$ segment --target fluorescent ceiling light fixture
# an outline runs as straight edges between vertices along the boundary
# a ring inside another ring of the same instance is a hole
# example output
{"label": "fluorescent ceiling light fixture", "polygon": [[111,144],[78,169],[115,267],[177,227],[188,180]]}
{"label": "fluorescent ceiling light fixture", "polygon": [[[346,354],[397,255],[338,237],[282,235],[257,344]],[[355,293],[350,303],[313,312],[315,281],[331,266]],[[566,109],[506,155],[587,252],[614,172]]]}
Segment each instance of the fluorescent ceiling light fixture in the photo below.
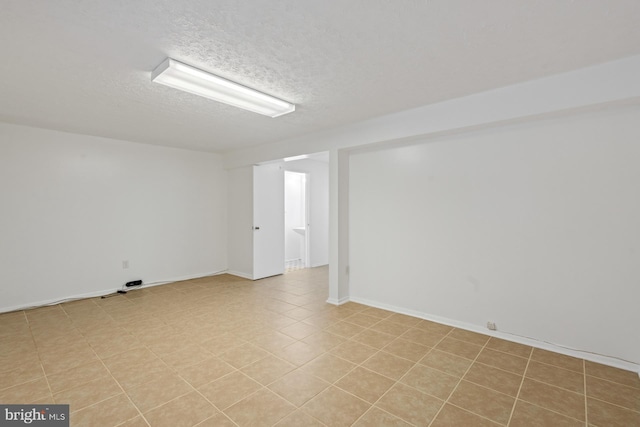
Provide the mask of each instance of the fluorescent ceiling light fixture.
{"label": "fluorescent ceiling light fixture", "polygon": [[277,117],[295,111],[295,105],[223,78],[195,68],[170,58],[168,58],[153,71],[151,81],[220,102],[257,113],[272,117]]}
{"label": "fluorescent ceiling light fixture", "polygon": [[306,155],[297,155],[299,156],[288,157],[283,159],[285,162],[299,160],[306,159],[310,156]]}

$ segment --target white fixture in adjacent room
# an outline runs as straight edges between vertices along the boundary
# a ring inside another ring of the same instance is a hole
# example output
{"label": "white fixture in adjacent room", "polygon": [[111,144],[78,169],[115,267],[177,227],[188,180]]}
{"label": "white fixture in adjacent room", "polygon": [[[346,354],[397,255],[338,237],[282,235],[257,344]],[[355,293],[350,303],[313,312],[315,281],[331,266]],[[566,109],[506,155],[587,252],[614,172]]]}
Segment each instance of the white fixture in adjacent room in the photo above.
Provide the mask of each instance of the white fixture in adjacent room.
{"label": "white fixture in adjacent room", "polygon": [[285,264],[286,268],[290,268],[309,267],[309,246],[308,223],[307,174],[290,171],[284,171],[284,212]]}
{"label": "white fixture in adjacent room", "polygon": [[151,80],[154,82],[240,108],[271,117],[277,117],[295,111],[295,105],[286,101],[277,98],[190,66],[170,58],[166,58],[152,73]]}

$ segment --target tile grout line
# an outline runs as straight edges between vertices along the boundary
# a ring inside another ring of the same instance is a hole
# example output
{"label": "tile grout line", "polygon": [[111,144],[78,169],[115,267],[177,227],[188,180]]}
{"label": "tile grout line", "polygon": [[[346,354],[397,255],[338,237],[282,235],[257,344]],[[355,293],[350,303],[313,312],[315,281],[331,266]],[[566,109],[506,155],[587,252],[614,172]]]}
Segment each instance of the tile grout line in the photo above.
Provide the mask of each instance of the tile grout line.
{"label": "tile grout line", "polygon": [[[120,383],[113,375],[111,371],[108,366],[104,363],[103,359],[99,356],[97,354],[91,345],[89,344],[93,351],[96,355],[100,361],[100,362],[107,371],[112,379],[118,386],[121,389],[122,393],[138,412],[139,416],[141,416],[144,421],[150,426],[151,425],[146,418],[142,412],[138,407],[132,400],[128,394],[124,389]],[[90,407],[105,401],[116,396],[111,396],[111,397],[95,403],[87,407]],[[123,421],[125,422],[131,419]],[[134,419],[135,417],[130,418]]]}
{"label": "tile grout line", "polygon": [[[99,357],[92,345],[88,341],[84,333],[78,331],[82,336],[83,339],[100,362],[105,368],[109,373],[110,377],[114,380],[123,393],[129,400],[136,409],[141,416],[143,416],[141,412],[137,407],[131,400],[119,383],[113,376],[108,368],[104,363],[101,357]],[[75,412],[77,412],[96,405],[101,403],[116,396],[109,396],[109,397],[93,403],[82,408]],[[71,317],[62,305],[63,304],[58,304],[69,320],[73,323],[73,319]],[[130,419],[122,421],[127,423]],[[50,388],[50,390],[53,398],[53,393]],[[49,384],[48,377],[46,382]],[[71,416],[71,407],[69,413]],[[75,387],[71,387],[68,389],[72,389]],[[131,419],[136,418],[132,417]]]}
{"label": "tile grout line", "polygon": [[619,404],[610,402],[596,397],[589,397],[590,399],[599,401],[600,402],[605,403],[612,406],[632,412],[640,414],[640,407],[638,410],[629,408],[630,407],[623,406]]}
{"label": "tile grout line", "polygon": [[[399,383],[401,379],[417,365],[418,365],[418,361],[414,362],[384,351],[384,349],[390,344],[401,337],[405,333],[412,329],[418,329],[413,326],[410,326],[409,329],[402,334],[397,336],[390,342],[384,346],[367,358],[356,366],[379,375],[394,381],[394,382],[375,402],[371,403],[369,408],[355,420],[353,424],[357,423],[360,419],[364,417],[371,409],[375,407],[375,408],[391,415],[396,418],[400,419],[414,426],[414,424],[395,415],[390,413],[387,411],[376,406],[375,405],[392,389]],[[404,373],[400,378],[396,379],[390,378],[382,374],[369,369],[362,365],[373,357],[382,352],[383,352],[392,356],[400,358],[408,361],[413,363],[413,366]],[[430,349],[423,357],[430,353],[433,349],[438,344],[454,330],[453,327],[449,332],[442,337],[433,347],[430,347]],[[371,328],[384,320],[388,320],[393,315],[390,315],[372,324],[365,328],[365,330],[372,330]],[[367,345],[357,341],[353,341],[359,343],[362,345]],[[367,309],[360,311],[360,314],[364,311]],[[385,332],[375,331],[378,332],[383,333]],[[340,388],[340,390],[347,391]],[[419,321],[416,325],[420,323]]]}
{"label": "tile grout line", "polygon": [[34,336],[32,328],[26,310],[23,310],[24,315],[28,326],[30,335],[37,353],[38,359],[40,362],[40,368],[42,372],[44,378],[47,384],[51,398],[55,404],[54,392],[53,392],[46,372],[44,368],[44,364]]}
{"label": "tile grout line", "polygon": [[[345,342],[351,341],[367,347],[371,347],[373,349],[377,350],[372,354],[359,363],[355,363],[349,360],[343,358],[337,355],[330,353],[330,349],[324,353],[356,365],[345,374],[329,385],[325,390],[330,387],[335,387],[341,391],[346,393],[364,402],[369,405],[370,405],[368,409],[359,416],[352,424],[352,425],[356,423],[363,417],[373,408],[374,408],[376,403],[385,396],[388,392],[390,390],[395,386],[404,375],[398,380],[391,378],[387,377],[387,376],[377,372],[371,370],[363,366],[362,365],[369,360],[379,353],[383,352],[383,350],[388,344],[382,347],[383,348],[378,348],[372,347],[368,345],[358,341],[352,341],[353,336],[355,336],[367,330],[371,329],[371,327],[392,316],[390,315],[385,318],[383,318],[376,322],[366,327],[359,325],[355,326],[360,326],[364,328],[364,330],[356,334],[349,338],[345,337]],[[357,368],[361,368],[374,373],[388,379],[395,381],[375,402],[371,403],[365,400],[360,397],[355,395],[349,391],[343,389],[335,384],[340,380],[348,375],[352,372]],[[361,310],[343,319],[339,320],[339,322],[344,321],[353,315],[360,314],[367,309]],[[389,411],[385,411],[380,408],[376,407],[376,409],[382,410],[384,412],[388,413],[397,418],[402,419],[388,412]],[[407,359],[401,358],[405,360],[412,362],[415,366],[418,362],[414,362]],[[451,331],[440,339],[440,341],[446,337]],[[385,353],[395,357],[398,357],[394,355],[386,352]],[[389,344],[399,337],[399,336],[393,339]],[[311,363],[314,359],[306,363]],[[313,374],[309,374],[311,375],[320,378]],[[431,351],[432,350],[428,350],[427,354]],[[381,332],[386,335],[390,335],[385,333]],[[380,332],[375,330],[374,330],[375,332]],[[313,399],[312,397],[309,401]],[[332,347],[334,348],[338,346]],[[412,425],[412,423],[408,423]]]}
{"label": "tile grout line", "polygon": [[[214,408],[217,408],[220,412],[222,414],[229,419],[236,425],[238,425],[225,411],[231,408],[244,400],[245,400],[263,390],[271,391],[261,384],[260,383],[260,388],[255,391],[250,393],[239,400],[226,407],[225,409],[221,409],[208,399],[201,393],[199,394],[203,397],[210,403],[212,404]],[[276,421],[280,423],[280,420]],[[289,414],[286,415],[289,416]]]}
{"label": "tile grout line", "polygon": [[[532,362],[555,368],[574,373],[579,374],[584,374],[584,370],[580,371],[575,370],[563,367],[564,366],[559,366],[556,364],[551,363],[544,361],[536,360],[532,359]],[[579,359],[580,361],[584,361],[584,359]],[[535,346],[533,349],[535,350]]]}
{"label": "tile grout line", "polygon": [[[403,339],[410,342],[414,344],[422,345],[426,347],[429,347],[429,351],[422,356],[419,361],[414,361],[395,354],[385,350],[386,346],[378,350],[374,355],[379,352],[383,352],[387,354],[404,360],[412,363],[427,367],[429,368],[448,375],[452,375],[451,374],[436,367],[434,367],[420,363],[420,361],[434,350],[435,350],[451,355],[464,358],[464,357],[455,354],[444,350],[437,349],[434,344],[433,347],[422,344],[416,343],[412,341],[405,339],[400,336],[396,339]],[[519,375],[518,373],[511,371],[495,366],[489,365],[485,363],[481,362],[475,362],[491,368],[499,370],[503,372],[515,375]],[[509,356],[518,357],[522,359],[527,360],[526,358],[497,350],[487,347],[487,349],[491,350],[498,351]],[[349,360],[342,357],[336,354],[335,356],[343,359],[349,361]],[[466,341],[461,341],[469,344],[478,345]],[[361,344],[366,346],[366,344],[363,344],[356,341],[356,343]],[[379,373],[379,374],[388,378],[384,375]],[[500,391],[494,390],[495,391],[501,393]],[[480,385],[484,388],[485,386]],[[369,358],[373,356],[372,354]],[[470,358],[466,360],[471,360]],[[364,367],[362,368],[369,369]],[[393,380],[393,378],[389,378]],[[456,340],[459,341],[461,340]],[[552,366],[554,365],[549,365]],[[481,384],[476,384],[479,385]]]}
{"label": "tile grout line", "polygon": [[[290,401],[269,389],[268,386],[278,381],[285,376],[291,373],[300,369],[304,366],[310,363],[326,354],[330,354],[328,350],[321,354],[315,357],[299,366],[297,366],[289,361],[281,357],[270,350],[264,348],[250,341],[245,340],[241,338],[240,339],[245,341],[245,344],[250,344],[257,347],[262,350],[269,354],[268,355],[256,361],[250,363],[240,368],[237,368],[222,359],[221,360],[234,368],[234,371],[227,374],[221,377],[211,381],[205,384],[209,384],[219,380],[219,379],[227,376],[234,372],[238,372],[246,376],[252,380],[260,384],[261,388],[255,391],[244,397],[238,401],[230,405],[227,409],[236,404],[252,396],[262,390],[265,390],[274,394],[288,403],[297,408],[289,414],[287,416],[296,411],[300,409],[296,404]],[[295,368],[283,375],[277,378],[268,384],[266,386],[242,371],[241,369],[259,362],[270,356],[271,356],[279,360],[292,365],[296,367]],[[228,418],[230,419],[226,413],[221,409],[211,402],[203,395],[196,389],[199,393],[217,409],[222,413]],[[294,337],[290,337],[298,342],[302,342],[308,345],[311,345],[299,339]],[[322,332],[325,330],[319,328],[317,332]],[[302,323],[302,320],[297,320],[296,323]],[[278,333],[279,329],[272,329]],[[315,419],[316,418],[304,412],[305,414],[310,416]],[[219,358],[219,355],[213,355],[214,357]],[[233,334],[233,331],[228,332]],[[291,343],[290,346],[296,343]],[[315,375],[311,374],[310,375],[315,377]],[[333,384],[329,383],[330,387]],[[282,348],[288,347],[288,345],[284,347]],[[235,349],[240,346],[236,346]],[[278,420],[279,423],[282,420]],[[285,316],[287,315],[281,314]],[[325,380],[322,381],[326,382]]]}
{"label": "tile grout line", "polygon": [[[497,366],[490,365],[487,363],[479,361],[478,361],[474,363],[476,363],[490,368],[495,369],[504,373],[510,374],[513,375],[522,376],[519,373],[502,368]],[[525,361],[527,359],[521,358]]]}
{"label": "tile grout line", "polygon": [[[398,384],[400,380],[406,373],[399,379],[393,381],[395,381],[376,401],[372,403],[365,401],[365,402],[371,406],[353,422],[352,425],[356,423],[367,413],[373,408],[382,409],[375,406],[386,394]],[[377,349],[379,350],[361,363],[365,362],[382,351],[381,349]],[[393,414],[391,415],[408,423],[415,426],[414,424],[408,421]],[[351,393],[337,386],[336,387],[343,391],[352,395]],[[368,369],[360,364],[356,366],[364,369]],[[385,376],[379,373],[375,372],[379,375],[383,376],[383,377],[391,379],[391,378]],[[365,400],[356,396],[354,396],[363,401]]]}
{"label": "tile grout line", "polygon": [[[370,404],[370,408],[361,415],[355,422],[356,422],[372,409],[376,403],[386,395],[388,391],[401,381],[408,373],[412,369],[410,369],[398,379],[390,378],[385,375],[378,372],[372,370],[362,365],[367,361],[379,353],[383,352],[391,356],[400,358],[409,362],[413,363],[412,368],[418,365],[423,366],[427,368],[436,370],[444,373],[448,375],[452,375],[446,372],[442,371],[435,368],[432,368],[426,365],[420,365],[419,361],[415,361],[408,359],[402,358],[401,356],[397,356],[384,350],[388,344],[383,347],[379,349],[376,349],[377,351],[367,358],[358,364],[354,364],[357,365],[333,383],[330,383],[330,386],[333,386],[344,392],[353,396],[358,399]],[[391,380],[395,383],[373,403],[371,403],[352,393],[347,390],[342,389],[341,387],[335,384],[341,379],[345,377],[355,370],[358,367],[381,376]],[[447,334],[443,335],[434,345],[433,347],[429,347],[430,349],[421,359],[423,358],[434,350],[438,344],[446,338],[457,329],[452,327]],[[490,339],[490,336],[489,338],[482,347],[475,359],[472,362],[470,366],[465,373],[468,371],[484,348],[486,347]],[[329,350],[324,353],[328,354],[346,361],[352,363],[354,363],[337,355],[331,354]],[[489,419],[483,416],[474,413],[464,408],[459,408],[464,410],[482,418]],[[402,385],[420,392],[423,393],[422,391],[411,386],[401,383]],[[398,336],[395,336],[394,340],[389,343],[390,344],[397,339],[402,338],[402,334]],[[352,341],[354,342],[369,347],[371,347],[363,343],[357,341]],[[426,394],[435,398],[439,400],[443,400],[435,396],[430,395],[429,393],[424,393]],[[461,340],[455,340],[470,344],[474,344],[467,341]],[[306,363],[307,364],[312,362],[318,358],[320,358],[322,355],[314,359],[313,359]],[[408,329],[414,329],[423,330],[412,326]],[[444,403],[434,418],[435,419],[440,411],[444,405]],[[309,374],[315,377],[325,380],[313,374]],[[385,412],[388,413],[390,412],[385,411],[380,408],[376,407],[376,408]],[[406,340],[412,343],[420,344],[410,340]],[[380,322],[377,322],[371,325],[372,327]],[[352,340],[345,337],[347,342]],[[392,336],[393,335],[382,332],[381,333]],[[456,356],[458,356],[452,353],[444,352]],[[370,329],[370,327],[366,327],[365,329]],[[448,399],[443,402],[447,403]],[[451,395],[455,389],[451,391]],[[388,318],[380,320],[387,320]],[[376,332],[381,332],[379,331],[373,330]],[[395,415],[389,414],[395,417]],[[462,381],[460,380],[458,384]]]}
{"label": "tile grout line", "polygon": [[[409,328],[408,331],[414,328],[417,329],[422,329],[415,327],[420,323],[415,324],[411,325],[406,325],[406,323],[397,323],[393,320],[391,320],[392,315],[388,316],[383,318],[377,318],[376,316],[377,321],[365,327],[364,326],[364,330],[369,330],[377,332],[383,334],[388,335],[393,338],[391,342],[388,343],[381,348],[375,348],[376,351],[370,356],[365,359],[359,363],[355,363],[356,366],[351,368],[348,372],[338,379],[329,385],[329,387],[335,387],[340,390],[341,390],[350,395],[369,404],[369,402],[361,398],[356,395],[345,390],[342,390],[339,386],[335,385],[339,381],[346,376],[351,374],[356,369],[359,367],[368,371],[374,373],[383,377],[388,378],[384,375],[380,374],[377,372],[362,366],[368,360],[376,355],[383,354],[387,354],[394,357],[398,357],[409,362],[411,362],[411,366],[408,371],[403,374],[398,380],[390,379],[394,381],[390,384],[392,384],[386,392],[382,394],[380,398],[373,403],[358,419],[359,420],[366,414],[370,412],[377,402],[388,393],[388,391],[399,383],[405,378],[406,378],[411,369],[415,368],[417,366],[424,366],[434,370],[448,374],[447,372],[441,371],[437,368],[433,368],[427,365],[424,365],[418,362],[423,358],[429,354],[436,354],[432,351],[437,348],[436,347],[442,340],[448,336],[450,336],[453,331],[457,330],[457,328],[450,329],[448,333],[443,337],[439,339],[438,343],[433,346],[425,346],[427,347],[431,347],[424,356],[417,361],[411,360],[394,354],[385,349],[394,342],[398,340],[406,340],[412,343],[417,344],[421,344],[412,340],[408,340],[402,336],[407,332],[406,330],[402,335],[388,334],[387,332],[375,330],[374,327],[382,322],[388,321],[394,324]],[[318,323],[325,323],[325,321],[320,321],[321,316],[325,311],[316,311],[317,304],[313,302],[313,298],[310,297],[309,302],[303,305],[307,305],[310,307],[306,307],[299,305],[303,301],[297,301],[295,304],[285,300],[281,300],[285,303],[295,305],[299,307],[314,313],[313,315],[308,318],[300,319],[291,317],[287,314],[272,310],[268,310],[268,314],[266,311],[260,314],[260,318],[265,320],[271,319],[270,315],[273,315],[274,320],[282,316],[292,320],[295,322],[305,323],[305,324],[315,327]],[[343,359],[341,356],[331,353],[332,349],[346,342],[358,343],[358,344],[367,346],[367,344],[361,343],[357,341],[353,341],[351,337],[346,337],[342,335],[338,334],[333,334],[345,340],[336,346],[328,347],[325,345],[323,340],[316,340],[313,346],[314,347],[316,346],[315,343],[320,343],[319,350],[323,351],[319,355],[299,366],[295,365],[293,371],[303,368],[306,364],[307,365],[314,362],[313,361],[321,357],[328,355],[353,363],[347,359]],[[350,318],[358,314],[365,314],[366,308],[363,310],[355,310],[353,311],[349,310],[347,315],[339,317],[332,317],[331,323],[323,327],[319,328],[317,332],[319,333],[323,332],[327,333],[332,334],[332,332],[327,332],[327,328],[338,323],[342,322],[362,327],[363,326],[356,323],[351,323]],[[443,405],[439,409],[434,418],[430,423],[430,424],[434,423],[446,404],[449,404],[458,408],[458,406],[448,402],[449,400],[455,392],[464,379],[464,375],[468,374],[472,366],[482,362],[478,362],[478,358],[480,353],[479,353],[472,362],[469,368],[465,372],[451,392],[449,393],[449,397],[445,400]],[[523,376],[514,404],[511,411],[510,417],[508,423],[511,424],[513,416],[515,412],[515,406],[520,399],[519,396],[521,393],[524,381],[526,378],[526,374],[529,368],[533,368],[530,361],[534,361],[532,353],[534,352],[530,350]],[[110,304],[104,307],[101,305],[97,305],[115,321],[117,317],[119,313],[124,314],[126,317],[127,315],[126,311],[119,311],[121,310],[113,311],[118,308],[114,305]],[[166,321],[162,319],[171,319],[176,321],[180,321],[181,314],[187,311],[186,309],[175,313],[171,312],[169,317],[164,317],[161,318],[156,316],[159,312],[158,310],[154,310],[151,312],[144,312],[152,317],[155,316],[165,323],[170,320]],[[585,389],[585,414],[588,410],[588,397],[586,391],[587,374],[585,367],[586,362],[583,358],[582,362],[583,370],[583,381]],[[189,292],[186,292],[183,294],[189,297],[184,300],[189,302],[191,307],[195,296],[199,295],[205,297],[205,294],[203,293],[196,292],[197,290],[189,288]],[[257,347],[263,350],[268,354],[279,360],[284,362],[291,363],[286,360],[272,352],[272,350],[268,350],[255,343],[252,341],[247,341],[252,345]],[[187,382],[191,389],[195,390],[197,392],[202,396],[202,394],[188,381],[184,380],[180,374],[170,365],[163,361],[176,376],[180,377],[183,381]],[[50,383],[49,385],[48,377],[46,372],[44,372],[44,368],[42,364],[43,360],[40,356],[40,352],[35,347],[38,355],[38,359],[41,365],[41,369],[44,373],[44,377],[47,381],[48,386],[50,394],[53,395]],[[283,290],[284,288],[273,283],[269,285],[269,290],[273,290],[285,292],[294,295],[301,296],[302,294],[298,295],[297,293],[290,292],[287,290]],[[35,340],[34,330],[31,325],[28,318],[27,314],[23,311],[22,313],[25,317],[25,319],[29,327],[30,332],[32,340]],[[552,364],[544,362],[539,362],[539,363],[563,370],[574,372],[573,370]],[[243,397],[240,401],[244,399],[248,398],[261,390],[268,389],[268,385],[264,385],[259,381],[261,388],[248,396]],[[596,377],[599,379],[607,382],[608,383],[620,385],[626,385],[613,380],[609,378],[604,378]],[[631,409],[617,404],[607,402],[607,401],[599,399],[594,399],[596,400],[604,402],[613,406],[619,407],[626,410]],[[265,329],[264,333],[269,333],[272,331],[280,331],[275,327],[269,326]],[[241,326],[225,332],[235,335],[235,333],[242,330]],[[136,302],[137,305],[143,308],[147,307],[145,301],[140,300],[140,303]],[[480,417],[488,420],[488,418],[475,414],[471,411],[464,408],[460,408],[460,409]],[[70,317],[70,313],[65,308],[60,305],[60,309],[65,313],[67,317]],[[237,302],[235,298],[231,300],[233,303],[233,307],[241,308]],[[234,372],[240,372],[245,375],[249,376],[249,375],[232,366],[234,370],[229,373],[230,374]],[[85,342],[87,337],[87,336],[83,329],[77,329],[84,337]],[[198,309],[197,314],[199,317],[202,313],[201,307],[193,306],[193,308]],[[486,348],[490,348],[488,343],[490,340],[484,344],[480,351],[482,352]],[[245,296],[256,295],[248,292],[248,288],[243,290]],[[543,408],[547,410],[569,418],[573,418],[568,416],[552,410]],[[559,387],[553,384],[549,384],[543,381],[539,381],[544,384],[545,384],[562,389],[565,387]],[[505,370],[501,368],[492,366],[492,367],[501,371],[513,373],[513,372]],[[78,312],[74,307],[73,312],[74,313],[73,320],[77,317]],[[203,322],[210,322],[209,318],[203,318],[199,320]],[[395,416],[387,411],[376,407],[380,411]],[[298,291],[301,291],[307,288],[303,287],[297,287]],[[127,331],[138,339],[138,335],[133,334],[131,331],[127,330]],[[290,337],[299,342],[305,342],[294,337]],[[456,339],[455,337],[456,341],[461,341],[466,343],[470,343],[472,342]],[[252,303],[251,307],[259,307],[256,303]],[[115,379],[111,373],[111,372],[107,366],[107,371],[111,374],[111,378]],[[245,366],[250,366],[254,363],[258,363],[261,359]],[[491,349],[502,353],[511,354],[495,349]],[[211,357],[219,358],[220,357],[211,353]],[[40,317],[35,318],[35,320],[38,320],[38,325],[40,324]],[[100,359],[103,366],[106,364],[102,361],[102,357],[97,357]],[[120,385],[120,389],[126,394],[127,394],[125,390]],[[39,334],[43,331],[38,327],[37,330]],[[129,421],[124,421],[118,425],[126,424]],[[197,322],[192,322],[188,324],[194,326]],[[292,413],[300,409],[294,404],[296,408]],[[139,413],[141,413],[140,409],[134,404]],[[143,420],[147,422],[146,418],[141,414]],[[158,357],[162,360],[156,353],[152,351],[153,354]],[[530,404],[534,406],[539,407],[541,406],[531,403]],[[315,419],[315,418],[305,412],[302,412],[309,416]],[[122,327],[124,326],[118,323],[117,327]],[[281,376],[272,382],[276,382],[279,378],[283,378]],[[417,390],[413,387],[407,385],[407,387]],[[179,396],[171,400],[172,401],[175,399],[182,397],[183,396]],[[225,417],[227,415],[222,411],[220,411]],[[250,310],[249,308],[243,311],[243,313]],[[89,343],[89,347],[93,348],[94,346]],[[633,412],[639,412],[632,409],[630,410]],[[201,289],[207,289],[204,285]],[[166,293],[161,293],[166,297]],[[92,351],[97,354],[95,349]],[[632,388],[636,388],[637,387],[629,386]],[[456,355],[454,352],[450,354]],[[290,371],[285,374],[286,375],[292,371]],[[237,402],[232,405],[229,406],[234,406]],[[311,294],[311,291],[306,294]],[[155,293],[151,296],[157,295]],[[202,333],[206,332],[204,329]],[[216,409],[218,408],[212,404]],[[146,345],[143,347],[148,348]],[[287,286],[293,286],[292,284]],[[209,293],[206,296],[208,298]],[[450,352],[444,352],[448,354]],[[312,317],[316,320],[311,319]],[[307,321],[311,323],[306,323]],[[292,309],[291,311],[296,310]],[[302,338],[306,339],[307,337]],[[218,380],[217,379],[211,382]],[[101,401],[95,404],[102,402]],[[45,321],[47,320],[43,318]],[[110,398],[104,399],[106,400]],[[588,423],[588,419],[586,422]],[[425,394],[429,395],[428,393]],[[283,400],[287,401],[286,399]]]}
{"label": "tile grout line", "polygon": [[[221,414],[222,414],[237,426],[237,423],[230,418],[223,410],[212,402],[205,396],[193,385],[181,375],[173,367],[169,367],[173,372],[177,376],[188,384],[191,388],[208,402]],[[225,362],[234,369],[234,370],[222,376],[204,384],[200,387],[212,383],[220,379],[228,376],[234,373],[238,372],[242,374],[246,375],[237,368],[229,363]],[[172,401],[184,396],[189,393],[186,393],[182,395],[174,398],[154,408],[150,409],[150,411],[160,407]],[[237,402],[232,403],[229,407],[233,406],[240,401],[256,393],[262,389],[259,389],[247,396]],[[198,364],[194,364],[189,366],[194,366]],[[214,357],[218,358],[217,356],[213,355]]]}
{"label": "tile grout line", "polygon": [[522,374],[522,379],[516,395],[512,409],[507,423],[507,426],[511,423],[519,398],[522,389],[530,363],[531,362],[534,349],[532,348],[531,348],[527,362],[527,363],[524,370]]}
{"label": "tile grout line", "polygon": [[604,381],[608,383],[615,384],[615,385],[629,388],[637,390],[640,390],[640,387],[631,386],[627,384],[616,381],[606,378],[599,377],[594,375],[590,375],[585,372],[585,376],[587,377],[591,377],[597,380]]}
{"label": "tile grout line", "polygon": [[[357,419],[354,423],[358,422],[370,409],[374,407],[381,410],[375,405],[388,394],[389,391],[399,384],[402,379],[419,363],[417,362],[413,362],[413,366],[397,379],[393,379],[379,373],[378,374],[386,378],[391,379],[395,381],[376,401],[371,404],[371,408],[364,413]],[[443,335],[425,355],[424,357],[433,351],[434,348],[456,329],[452,327],[447,334]],[[378,351],[366,359],[358,365],[364,369],[368,369],[361,365],[370,359],[377,354],[383,351],[382,349],[378,349]],[[393,414],[390,414],[395,417],[401,419],[406,422],[410,424],[415,425],[404,419]],[[435,419],[440,411],[444,405],[444,402],[436,414],[433,419]],[[422,393],[421,391],[410,386],[403,384],[401,384],[416,390]],[[439,400],[443,400],[433,396],[433,397]],[[425,393],[430,396],[429,394]],[[388,412],[389,411],[383,411]]]}
{"label": "tile grout line", "polygon": [[[491,338],[488,336],[487,340],[473,360],[465,371],[461,376],[455,386],[451,391],[448,396],[444,401],[444,402],[429,424],[430,427],[435,421],[443,409],[449,402],[450,399],[454,394],[457,389],[464,379],[464,378],[471,369],[484,349],[488,347],[487,346]],[[481,416],[470,411],[466,409],[466,411],[476,415]],[[458,328],[453,328],[450,333],[457,329]]]}
{"label": "tile grout line", "polygon": [[[297,408],[294,412],[300,410],[306,415],[321,423],[323,425],[327,425],[315,417],[303,410],[303,406],[323,392],[331,387],[335,387],[367,403],[364,399],[354,395],[347,391],[336,386],[335,383],[351,372],[356,369],[359,365],[355,364],[356,366],[351,369],[344,375],[332,383],[314,374],[308,373],[302,370],[303,367],[310,364],[320,358],[327,355],[332,356],[351,363],[354,363],[331,353],[330,351],[345,342],[349,341],[351,339],[347,338],[343,342],[325,351],[321,354],[304,363],[268,384],[263,387]],[[304,402],[299,408],[295,403],[290,401],[283,396],[280,395],[271,390],[268,386],[274,384],[285,376],[290,374],[295,371],[299,371],[302,373],[321,380],[323,382],[324,382],[330,385]],[[288,363],[293,364],[290,362],[281,358],[274,354],[275,357]],[[318,332],[323,332],[326,330],[322,329]],[[333,333],[341,338],[343,337]],[[304,341],[298,340],[299,343]],[[309,345],[311,344],[305,343],[305,344]]]}
{"label": "tile grout line", "polygon": [[[109,372],[109,376],[115,381],[118,386],[122,391],[123,395],[127,398],[138,412],[140,417],[150,426],[151,424],[147,419],[144,414],[131,398],[129,395],[120,383],[113,375],[110,368],[106,364],[103,359],[103,358],[98,355],[93,348],[89,342],[90,346],[98,358],[105,369]],[[145,343],[140,341],[136,335],[136,339],[140,342],[142,348],[144,348],[150,352],[155,355],[155,354]],[[112,355],[108,357],[115,357],[122,354],[127,351]],[[111,317],[108,312],[100,307],[105,313]],[[128,419],[123,422],[129,421]],[[102,401],[107,400],[106,398]],[[95,404],[100,403],[99,401]],[[134,417],[130,419],[134,419]]]}
{"label": "tile grout line", "polygon": [[[188,392],[175,397],[161,404],[149,409],[147,412],[157,409],[194,391],[204,398],[208,402],[222,415],[223,411],[210,401],[194,386],[177,372],[177,370],[170,366],[156,353],[150,348],[146,344],[142,343],[142,347],[148,350],[164,364],[166,365],[173,375],[175,375],[187,383],[187,385],[193,389],[191,392]],[[100,360],[103,364],[110,374],[127,397],[136,408],[147,424],[151,425],[137,405],[134,403],[120,384],[111,373],[111,371],[104,363],[101,358]],[[231,374],[240,371],[234,366],[229,364],[234,370],[223,376],[211,381],[212,382]],[[139,384],[135,387],[141,386],[153,381],[153,380]],[[218,358],[217,356],[209,352],[214,357]],[[237,425],[232,419],[231,421]],[[228,418],[226,414],[223,415]]]}
{"label": "tile grout line", "polygon": [[572,416],[563,413],[553,409],[546,408],[535,403],[522,399],[518,399],[518,400],[541,409],[561,416],[581,423],[583,423],[586,421],[575,418]]}
{"label": "tile grout line", "polygon": [[[450,402],[447,402],[448,405],[455,407],[463,411],[483,419],[488,421],[494,424],[501,425],[503,425],[485,416],[475,413],[468,409],[462,407]],[[483,387],[485,386],[480,386]],[[491,390],[494,391],[496,390]]]}

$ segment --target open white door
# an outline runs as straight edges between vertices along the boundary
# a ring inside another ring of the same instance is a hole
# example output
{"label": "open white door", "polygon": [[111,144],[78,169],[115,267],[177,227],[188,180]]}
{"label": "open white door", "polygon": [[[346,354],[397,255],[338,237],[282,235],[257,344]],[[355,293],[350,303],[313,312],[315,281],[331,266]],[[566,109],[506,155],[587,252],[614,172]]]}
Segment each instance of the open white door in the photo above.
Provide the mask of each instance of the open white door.
{"label": "open white door", "polygon": [[284,273],[284,171],[277,165],[262,165],[253,167],[253,215],[254,221],[253,228],[253,276],[254,280]]}

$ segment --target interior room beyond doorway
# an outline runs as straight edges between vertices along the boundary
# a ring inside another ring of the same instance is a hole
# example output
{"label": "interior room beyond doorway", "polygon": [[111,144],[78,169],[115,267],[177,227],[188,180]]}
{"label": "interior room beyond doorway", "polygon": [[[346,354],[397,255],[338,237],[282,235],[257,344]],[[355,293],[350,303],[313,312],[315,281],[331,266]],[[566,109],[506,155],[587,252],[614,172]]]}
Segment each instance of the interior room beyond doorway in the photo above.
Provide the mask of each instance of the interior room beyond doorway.
{"label": "interior room beyond doorway", "polygon": [[307,174],[298,172],[285,171],[284,184],[285,188],[284,193],[285,213],[284,217],[285,224],[284,228],[285,252],[285,271],[291,271],[309,267],[309,238],[308,227],[309,223],[308,218],[308,181]]}

